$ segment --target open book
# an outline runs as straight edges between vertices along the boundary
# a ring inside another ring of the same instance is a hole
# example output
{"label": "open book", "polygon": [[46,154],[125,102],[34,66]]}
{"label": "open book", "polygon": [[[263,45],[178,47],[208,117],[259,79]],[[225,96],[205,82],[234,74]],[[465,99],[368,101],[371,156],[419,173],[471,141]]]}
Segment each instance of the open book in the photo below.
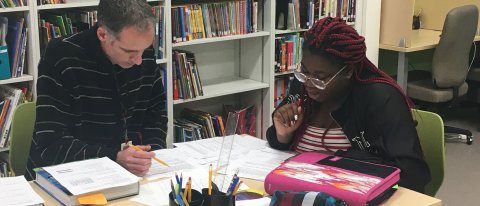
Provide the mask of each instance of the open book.
{"label": "open book", "polygon": [[81,198],[87,197],[91,195],[104,195],[107,200],[112,200],[139,194],[139,185],[138,178],[116,163],[106,157],[103,158],[86,160],[74,162],[53,166],[40,168],[36,169],[36,178],[35,182],[43,189],[55,199],[64,205],[81,205]]}

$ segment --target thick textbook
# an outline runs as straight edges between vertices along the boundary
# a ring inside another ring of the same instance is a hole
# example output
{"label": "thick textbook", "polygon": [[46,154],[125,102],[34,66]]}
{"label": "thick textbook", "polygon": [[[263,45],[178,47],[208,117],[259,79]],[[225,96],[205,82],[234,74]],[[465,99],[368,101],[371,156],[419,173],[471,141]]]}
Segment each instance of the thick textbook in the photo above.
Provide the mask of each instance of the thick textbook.
{"label": "thick textbook", "polygon": [[86,160],[49,167],[41,168],[36,168],[36,178],[35,182],[52,197],[62,204],[69,206],[80,205],[79,198],[95,194],[102,193],[107,200],[112,200],[139,194],[139,185],[138,178],[124,169],[120,165],[105,157],[103,158]]}

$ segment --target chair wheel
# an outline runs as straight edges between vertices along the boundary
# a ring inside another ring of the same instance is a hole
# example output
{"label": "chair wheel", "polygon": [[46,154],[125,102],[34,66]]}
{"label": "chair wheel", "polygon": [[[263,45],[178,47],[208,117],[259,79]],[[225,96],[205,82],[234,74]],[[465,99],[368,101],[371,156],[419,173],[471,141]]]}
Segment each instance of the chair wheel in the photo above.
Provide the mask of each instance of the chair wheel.
{"label": "chair wheel", "polygon": [[468,145],[472,145],[473,141],[473,137],[472,136],[468,136],[467,139],[466,144]]}

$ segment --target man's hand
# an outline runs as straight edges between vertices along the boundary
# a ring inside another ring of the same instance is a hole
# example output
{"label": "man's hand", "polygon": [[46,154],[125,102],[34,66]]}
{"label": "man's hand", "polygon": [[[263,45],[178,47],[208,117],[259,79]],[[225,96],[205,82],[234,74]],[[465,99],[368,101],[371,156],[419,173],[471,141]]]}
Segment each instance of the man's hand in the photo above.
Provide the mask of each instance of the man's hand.
{"label": "man's hand", "polygon": [[133,148],[134,147],[129,147],[117,153],[117,157],[116,162],[118,163],[132,173],[138,176],[143,176],[147,174],[151,165],[151,161],[155,154],[154,152],[147,152],[152,148],[149,145],[145,146],[136,146],[142,150],[143,151],[138,151]]}

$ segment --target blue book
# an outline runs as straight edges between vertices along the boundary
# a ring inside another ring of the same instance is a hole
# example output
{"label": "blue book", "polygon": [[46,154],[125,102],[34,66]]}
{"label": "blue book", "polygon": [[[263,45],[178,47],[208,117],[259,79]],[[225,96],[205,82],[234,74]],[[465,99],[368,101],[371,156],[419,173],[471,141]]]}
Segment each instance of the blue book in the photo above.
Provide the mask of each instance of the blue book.
{"label": "blue book", "polygon": [[9,79],[11,76],[9,55],[7,46],[6,45],[4,46],[0,46],[0,80]]}

